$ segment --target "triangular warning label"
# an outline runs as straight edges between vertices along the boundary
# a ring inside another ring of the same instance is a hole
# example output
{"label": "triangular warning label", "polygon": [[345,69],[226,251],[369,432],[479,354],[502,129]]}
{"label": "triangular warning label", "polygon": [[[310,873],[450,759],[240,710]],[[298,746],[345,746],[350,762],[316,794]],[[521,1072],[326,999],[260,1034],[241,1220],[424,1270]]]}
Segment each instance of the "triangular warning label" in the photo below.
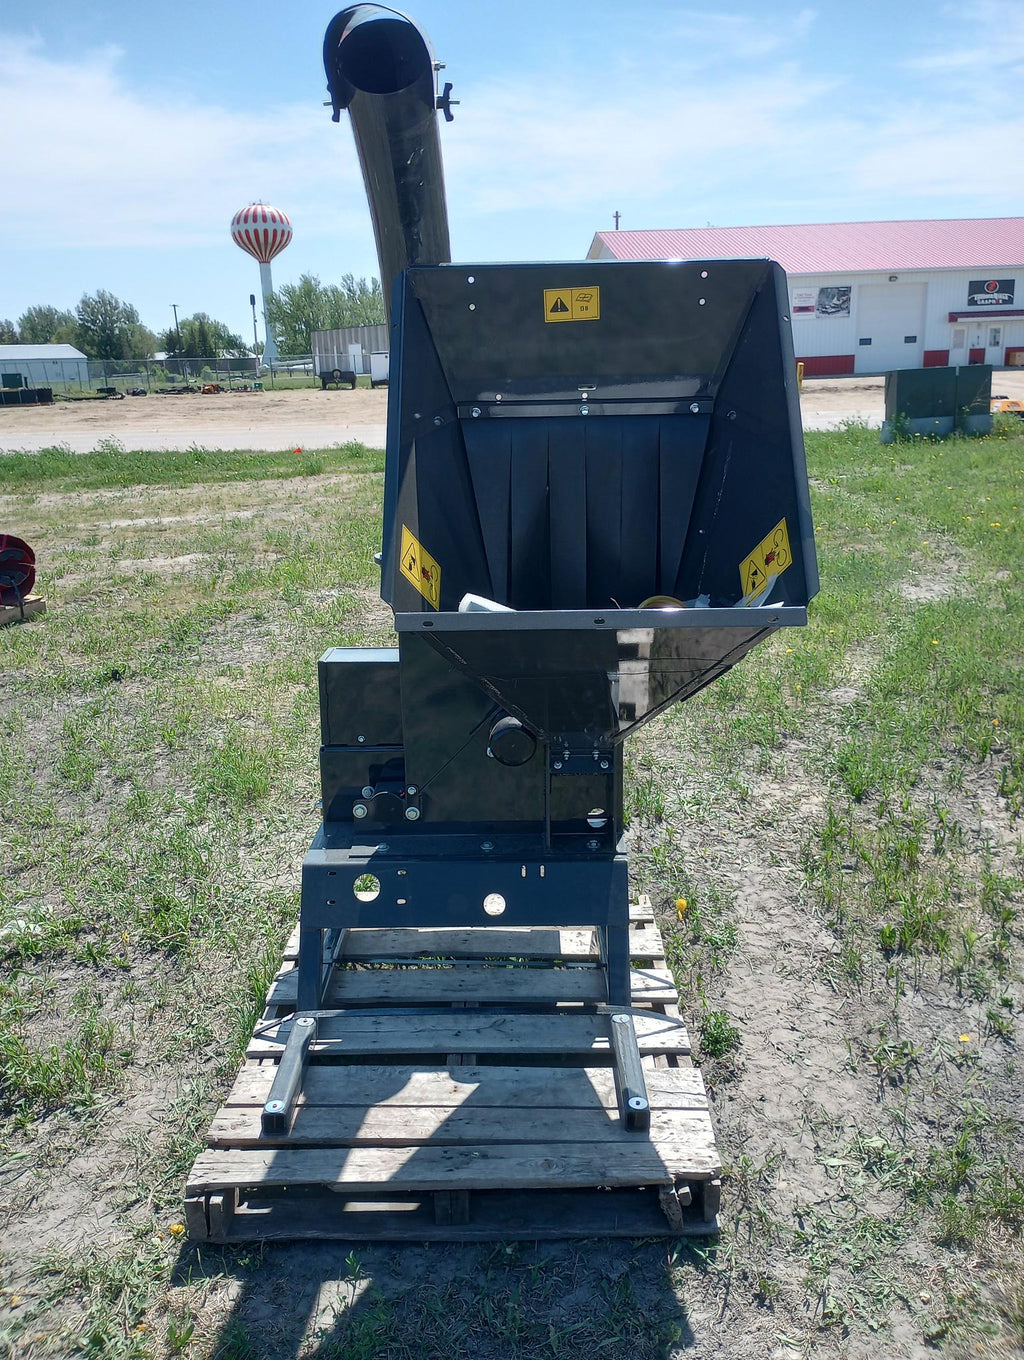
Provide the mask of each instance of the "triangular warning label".
{"label": "triangular warning label", "polygon": [[549,312],[553,314],[560,313],[567,313],[569,308],[561,297],[557,297]]}

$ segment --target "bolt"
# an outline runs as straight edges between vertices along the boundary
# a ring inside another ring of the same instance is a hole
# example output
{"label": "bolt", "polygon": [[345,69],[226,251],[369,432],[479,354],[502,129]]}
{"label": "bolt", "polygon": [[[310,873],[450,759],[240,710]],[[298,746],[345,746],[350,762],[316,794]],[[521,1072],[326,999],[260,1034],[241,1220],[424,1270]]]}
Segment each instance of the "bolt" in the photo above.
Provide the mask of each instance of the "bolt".
{"label": "bolt", "polygon": [[363,803],[355,803],[352,810],[354,819],[363,819],[367,817],[368,813],[368,807]]}
{"label": "bolt", "polygon": [[365,743],[366,739],[365,735],[359,734],[356,739],[358,743],[362,744]]}
{"label": "bolt", "polygon": [[603,760],[599,763],[602,770],[606,770],[610,768],[610,762],[607,760]]}
{"label": "bolt", "polygon": [[308,1027],[314,1024],[314,1017],[299,1017],[295,1020],[297,1025]]}
{"label": "bolt", "polygon": [[631,1017],[627,1014],[617,1014],[612,1017],[612,1022],[619,1024],[625,1024],[630,1023]]}
{"label": "bolt", "polygon": [[474,406],[471,410],[471,415],[474,419],[480,417],[481,413],[481,409]]}
{"label": "bolt", "polygon": [[266,1113],[280,1113],[284,1111],[284,1102],[279,1100],[272,1100],[265,1103],[265,1109]]}
{"label": "bolt", "polygon": [[418,786],[411,784],[407,786],[407,793],[411,796],[415,795],[418,791]]}
{"label": "bolt", "polygon": [[482,842],[480,847],[482,851],[487,852],[493,851],[494,847],[493,842],[489,841]]}
{"label": "bolt", "polygon": [[420,809],[415,806],[410,806],[405,809],[405,819],[411,821],[415,821],[419,819],[421,814]]}
{"label": "bolt", "polygon": [[362,788],[361,792],[361,796],[367,799],[372,798],[374,790],[372,786],[367,785]]}
{"label": "bolt", "polygon": [[384,853],[388,852],[390,848],[389,844],[385,842],[378,844],[377,849],[379,852]]}
{"label": "bolt", "polygon": [[597,851],[600,847],[600,842],[596,839],[587,840],[587,848],[592,851]]}
{"label": "bolt", "polygon": [[599,751],[596,748],[592,753],[592,757],[594,760],[598,760],[600,755]]}
{"label": "bolt", "polygon": [[553,764],[553,769],[558,770],[562,769],[562,761],[554,761]]}
{"label": "bolt", "polygon": [[470,303],[469,306],[469,310],[471,311],[475,311],[476,309],[476,304],[474,303]]}
{"label": "bolt", "polygon": [[696,414],[700,412],[700,407],[698,403],[695,402],[690,405],[689,409],[692,413]]}
{"label": "bolt", "polygon": [[637,1096],[628,1098],[628,1106],[631,1110],[638,1111],[644,1111],[648,1109],[649,1103],[647,1099]]}
{"label": "bolt", "polygon": [[435,416],[433,422],[435,426],[441,426],[443,422],[441,416]]}
{"label": "bolt", "polygon": [[579,413],[584,416],[589,415],[589,406],[584,404],[579,406]]}

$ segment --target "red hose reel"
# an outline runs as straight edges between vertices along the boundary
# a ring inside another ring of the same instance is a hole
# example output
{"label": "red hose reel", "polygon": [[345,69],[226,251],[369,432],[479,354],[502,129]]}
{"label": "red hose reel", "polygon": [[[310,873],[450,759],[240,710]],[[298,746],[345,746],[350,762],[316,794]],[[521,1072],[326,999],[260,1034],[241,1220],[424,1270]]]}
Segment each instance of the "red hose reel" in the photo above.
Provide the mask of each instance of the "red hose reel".
{"label": "red hose reel", "polygon": [[36,576],[34,551],[25,541],[13,535],[0,533],[0,606],[20,606],[25,598],[31,593]]}

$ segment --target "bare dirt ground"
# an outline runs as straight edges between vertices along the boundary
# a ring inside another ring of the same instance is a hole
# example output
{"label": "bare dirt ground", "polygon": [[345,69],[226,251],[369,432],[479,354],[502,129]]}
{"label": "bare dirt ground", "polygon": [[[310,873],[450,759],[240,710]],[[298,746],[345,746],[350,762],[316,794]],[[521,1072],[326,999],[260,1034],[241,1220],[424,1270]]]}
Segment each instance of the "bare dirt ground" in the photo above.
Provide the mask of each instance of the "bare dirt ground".
{"label": "bare dirt ground", "polygon": [[[384,447],[386,431],[387,391],[382,389],[322,391],[311,388],[273,391],[129,398],[122,400],[61,402],[52,407],[0,408],[0,452],[38,449],[65,443],[73,452],[87,452],[114,440],[128,449],[186,449],[191,446],[261,450],[290,447],[321,448],[357,441],[372,447]],[[801,406],[805,429],[828,429],[850,420],[880,425],[884,409],[884,375],[834,379],[807,379],[802,387]],[[1024,370],[1008,369],[993,373],[993,392],[1024,398]]]}
{"label": "bare dirt ground", "polygon": [[328,390],[305,388],[203,395],[199,394],[66,402],[44,407],[8,408],[0,409],[0,451],[34,450],[64,443],[74,452],[88,452],[114,439],[131,450],[186,449],[192,446],[259,450],[291,447],[324,448],[355,441],[381,448],[385,442],[387,391],[383,389]]}

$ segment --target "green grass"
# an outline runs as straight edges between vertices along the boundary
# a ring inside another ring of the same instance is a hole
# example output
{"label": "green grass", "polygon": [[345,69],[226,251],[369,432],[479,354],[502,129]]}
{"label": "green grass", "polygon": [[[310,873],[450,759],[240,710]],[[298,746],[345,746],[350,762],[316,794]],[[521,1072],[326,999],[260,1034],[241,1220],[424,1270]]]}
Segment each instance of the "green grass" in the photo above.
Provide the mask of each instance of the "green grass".
{"label": "green grass", "polygon": [[[627,747],[626,799],[636,891],[651,892],[709,1086],[726,1169],[719,1243],[370,1249],[315,1258],[337,1288],[335,1313],[288,1323],[288,1299],[307,1285],[302,1259],[279,1247],[187,1255],[175,1275],[181,1182],[242,1051],[297,910],[298,865],[318,820],[316,659],[326,646],[385,640],[389,621],[375,606],[382,455],[357,447],[300,454],[49,452],[0,460],[5,506],[38,550],[47,617],[0,634],[0,803],[6,872],[0,875],[0,1155],[13,1240],[29,1244],[6,1267],[21,1300],[0,1322],[0,1347],[42,1355],[240,1357],[661,1356],[742,1336],[749,1352],[900,1354],[901,1339],[950,1357],[1010,1355],[1024,1344],[1024,1196],[1020,1160],[1024,753],[1024,567],[1020,553],[1024,436],[880,446],[875,433],[854,428],[806,437],[823,586],[806,629],[778,636],[691,702],[661,718]],[[87,1219],[98,1196],[113,1216],[96,1241],[72,1247],[33,1240],[59,1185]],[[83,1153],[96,1162],[96,1180],[63,1169]],[[220,1303],[225,1278],[242,1292],[236,1309]],[[150,1089],[160,1092],[150,1113],[136,1111]]]}
{"label": "green grass", "polygon": [[183,486],[230,481],[235,478],[256,479],[310,477],[333,471],[382,469],[383,455],[355,442],[329,450],[289,450],[267,453],[207,449],[198,445],[184,451],[130,452],[114,439],[105,448],[91,453],[78,454],[60,446],[33,453],[0,454],[0,490],[6,493],[46,488],[51,491],[89,490],[112,487],[153,486]]}

